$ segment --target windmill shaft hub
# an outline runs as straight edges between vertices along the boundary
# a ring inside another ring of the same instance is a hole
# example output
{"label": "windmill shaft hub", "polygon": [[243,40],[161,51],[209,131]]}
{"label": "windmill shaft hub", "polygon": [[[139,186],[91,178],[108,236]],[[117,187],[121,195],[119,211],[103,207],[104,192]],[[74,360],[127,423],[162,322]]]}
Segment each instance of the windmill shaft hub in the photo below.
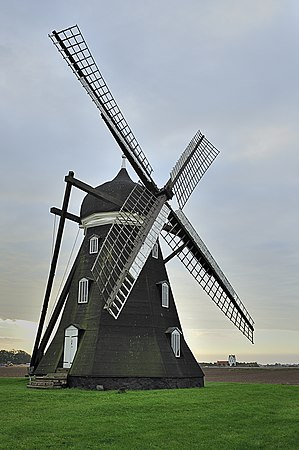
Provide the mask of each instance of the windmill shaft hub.
{"label": "windmill shaft hub", "polygon": [[158,196],[165,195],[167,199],[167,200],[171,200],[173,198],[174,194],[171,183],[171,180],[169,180],[163,188],[159,190]]}

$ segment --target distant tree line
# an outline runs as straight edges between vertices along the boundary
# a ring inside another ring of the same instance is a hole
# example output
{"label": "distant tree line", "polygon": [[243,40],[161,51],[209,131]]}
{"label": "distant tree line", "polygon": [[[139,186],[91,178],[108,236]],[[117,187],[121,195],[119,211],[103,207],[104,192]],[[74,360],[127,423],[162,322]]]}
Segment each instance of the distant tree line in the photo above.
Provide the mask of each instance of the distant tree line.
{"label": "distant tree line", "polygon": [[0,350],[0,364],[6,364],[10,363],[15,364],[22,364],[29,363],[31,359],[31,355],[22,350],[14,350],[14,349],[9,351],[5,350]]}

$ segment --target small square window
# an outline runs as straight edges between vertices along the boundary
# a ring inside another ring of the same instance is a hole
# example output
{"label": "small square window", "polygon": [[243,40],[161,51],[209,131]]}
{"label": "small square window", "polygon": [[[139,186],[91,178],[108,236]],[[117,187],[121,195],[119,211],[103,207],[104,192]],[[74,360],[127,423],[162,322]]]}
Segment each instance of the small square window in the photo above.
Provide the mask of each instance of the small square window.
{"label": "small square window", "polygon": [[181,339],[180,333],[176,328],[171,334],[171,346],[175,357],[180,357],[180,337]]}
{"label": "small square window", "polygon": [[152,250],[152,257],[156,259],[158,259],[158,253],[159,251],[158,246],[158,242],[156,242],[153,247]]}
{"label": "small square window", "polygon": [[168,283],[164,282],[161,285],[161,295],[162,307],[168,308],[169,306],[169,287]]}
{"label": "small square window", "polygon": [[94,236],[90,239],[89,244],[89,253],[92,254],[98,253],[98,240],[99,240],[97,236]]}
{"label": "small square window", "polygon": [[78,294],[78,303],[88,303],[89,285],[89,281],[87,278],[83,278],[79,281]]}

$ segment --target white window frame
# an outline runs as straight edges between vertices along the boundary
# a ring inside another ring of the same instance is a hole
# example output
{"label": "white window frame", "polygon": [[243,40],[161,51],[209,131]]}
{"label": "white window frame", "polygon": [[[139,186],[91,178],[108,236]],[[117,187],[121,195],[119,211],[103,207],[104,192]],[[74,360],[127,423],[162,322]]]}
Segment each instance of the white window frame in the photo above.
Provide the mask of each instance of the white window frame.
{"label": "white window frame", "polygon": [[89,253],[92,254],[98,253],[98,244],[99,240],[97,236],[93,236],[90,238],[89,245]]}
{"label": "white window frame", "polygon": [[84,304],[88,303],[89,289],[89,281],[87,278],[83,278],[79,281],[78,290],[78,303],[80,304]]}
{"label": "white window frame", "polygon": [[161,285],[161,301],[162,307],[168,308],[169,306],[169,284],[166,282],[162,282]]}
{"label": "white window frame", "polygon": [[158,242],[156,242],[153,247],[152,250],[152,257],[156,259],[158,259]]}
{"label": "white window frame", "polygon": [[181,334],[179,330],[177,329],[176,329],[172,331],[171,336],[171,346],[175,357],[179,358],[181,353]]}

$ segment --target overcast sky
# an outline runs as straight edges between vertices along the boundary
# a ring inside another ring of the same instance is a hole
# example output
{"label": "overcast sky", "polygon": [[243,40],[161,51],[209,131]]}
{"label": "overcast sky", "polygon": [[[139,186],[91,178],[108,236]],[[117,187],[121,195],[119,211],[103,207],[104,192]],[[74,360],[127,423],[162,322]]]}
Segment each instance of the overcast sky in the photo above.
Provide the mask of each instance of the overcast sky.
{"label": "overcast sky", "polygon": [[[108,85],[154,169],[153,177],[160,186],[164,184],[172,167],[196,131],[200,129],[221,152],[201,181],[184,209],[186,214],[232,284],[255,321],[255,345],[250,344],[201,290],[179,262],[169,262],[168,269],[186,339],[199,361],[226,359],[231,352],[240,360],[267,362],[299,362],[299,310],[298,287],[299,250],[298,170],[299,166],[298,94],[299,66],[299,3],[295,0],[212,0],[160,1],[121,0],[33,1],[2,0],[0,20],[0,95],[1,157],[0,178],[1,218],[0,249],[0,348],[32,350],[36,325],[40,314],[50,261],[54,217],[48,212],[51,206],[61,206],[64,189],[64,176],[73,169],[76,177],[92,185],[97,185],[114,177],[121,164],[120,151],[101,120],[96,109],[47,36],[52,31],[78,24]],[[77,225],[68,223],[55,286],[57,290],[77,234]],[[83,194],[74,192],[70,211],[78,215]],[[76,246],[83,238],[80,231]]]}

